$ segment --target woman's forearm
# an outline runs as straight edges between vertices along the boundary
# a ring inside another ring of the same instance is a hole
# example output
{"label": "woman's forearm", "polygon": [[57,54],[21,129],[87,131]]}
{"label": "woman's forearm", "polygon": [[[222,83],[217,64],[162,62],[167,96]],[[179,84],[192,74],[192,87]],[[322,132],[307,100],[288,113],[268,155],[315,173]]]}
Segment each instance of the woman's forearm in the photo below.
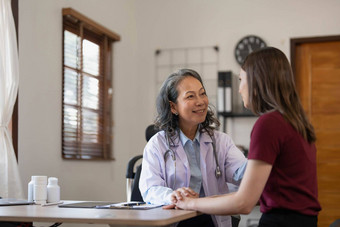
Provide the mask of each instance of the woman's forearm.
{"label": "woman's forearm", "polygon": [[253,208],[255,204],[252,203],[248,200],[242,200],[242,197],[237,195],[237,193],[230,193],[230,194],[215,196],[196,199],[191,199],[188,205],[187,209],[201,211],[199,212],[210,214],[221,215],[244,214],[249,214]]}
{"label": "woman's forearm", "polygon": [[247,214],[251,212],[251,211],[258,201],[261,195],[266,183],[272,167],[271,165],[262,161],[254,160],[249,160],[245,175],[237,192],[223,195],[201,198],[197,199],[187,198],[183,198],[183,200],[180,200],[175,203],[179,208],[186,209],[197,210],[204,213],[220,215]]}

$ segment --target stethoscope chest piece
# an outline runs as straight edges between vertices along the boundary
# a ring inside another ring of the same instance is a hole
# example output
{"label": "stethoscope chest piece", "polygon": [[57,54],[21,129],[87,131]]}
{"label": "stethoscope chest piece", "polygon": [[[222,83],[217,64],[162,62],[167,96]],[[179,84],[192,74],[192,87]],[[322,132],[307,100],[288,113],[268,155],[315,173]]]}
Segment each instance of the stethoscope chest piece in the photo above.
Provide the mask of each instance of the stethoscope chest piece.
{"label": "stethoscope chest piece", "polygon": [[215,174],[216,178],[219,178],[222,174],[218,165],[215,170]]}

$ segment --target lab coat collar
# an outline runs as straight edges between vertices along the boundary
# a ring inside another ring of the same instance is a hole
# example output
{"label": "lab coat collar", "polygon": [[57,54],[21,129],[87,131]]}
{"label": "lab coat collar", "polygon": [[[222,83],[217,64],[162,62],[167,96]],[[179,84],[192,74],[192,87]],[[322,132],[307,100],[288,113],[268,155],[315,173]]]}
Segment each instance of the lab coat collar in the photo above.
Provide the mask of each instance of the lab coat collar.
{"label": "lab coat collar", "polygon": [[[188,140],[190,140],[180,129],[179,131],[179,137],[181,142],[183,146],[184,147]],[[195,136],[195,137],[193,141],[194,143],[195,141],[196,140],[199,144],[200,140],[200,133],[198,129]]]}
{"label": "lab coat collar", "polygon": [[200,141],[201,145],[203,143],[207,143],[209,146],[209,143],[212,143],[212,139],[206,131],[204,131],[204,132],[200,134]]}

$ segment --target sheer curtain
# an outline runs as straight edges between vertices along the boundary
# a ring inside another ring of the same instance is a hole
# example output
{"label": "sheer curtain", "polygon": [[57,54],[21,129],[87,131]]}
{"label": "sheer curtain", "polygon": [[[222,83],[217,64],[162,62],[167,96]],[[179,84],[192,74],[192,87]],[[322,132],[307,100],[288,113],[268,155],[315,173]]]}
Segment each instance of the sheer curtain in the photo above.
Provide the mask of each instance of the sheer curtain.
{"label": "sheer curtain", "polygon": [[20,179],[18,166],[13,148],[12,139],[8,129],[8,127],[12,114],[18,90],[19,77],[17,44],[15,28],[11,5],[11,0],[0,0],[0,197],[7,198],[16,198],[20,199],[23,198],[23,190]]}

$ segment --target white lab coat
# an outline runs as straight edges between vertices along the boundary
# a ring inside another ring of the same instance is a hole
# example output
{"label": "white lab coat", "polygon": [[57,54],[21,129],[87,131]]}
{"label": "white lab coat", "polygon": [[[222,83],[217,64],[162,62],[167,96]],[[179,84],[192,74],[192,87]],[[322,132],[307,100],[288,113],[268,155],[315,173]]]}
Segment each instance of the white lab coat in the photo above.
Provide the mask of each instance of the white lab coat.
{"label": "white lab coat", "polygon": [[[176,169],[174,163],[169,152],[164,160],[164,155],[168,148],[163,130],[152,137],[147,144],[144,150],[142,166],[142,170],[139,183],[139,187],[144,201],[157,204],[169,204],[172,191],[178,188],[185,187],[189,187],[191,173],[187,156],[178,137],[174,146],[170,146],[176,155]],[[237,148],[230,137],[226,134],[218,131],[214,131],[218,161],[222,174],[217,180],[215,173],[216,165],[214,157],[211,137],[206,133],[201,133],[200,138],[200,167],[202,175],[202,182],[204,190],[206,196],[225,194],[229,192],[226,182],[237,184],[241,183],[233,181],[233,176],[236,170],[246,162],[246,159],[242,152]],[[231,226],[231,220],[230,216],[217,216],[212,216],[216,226]],[[175,181],[176,174],[176,183]]]}

